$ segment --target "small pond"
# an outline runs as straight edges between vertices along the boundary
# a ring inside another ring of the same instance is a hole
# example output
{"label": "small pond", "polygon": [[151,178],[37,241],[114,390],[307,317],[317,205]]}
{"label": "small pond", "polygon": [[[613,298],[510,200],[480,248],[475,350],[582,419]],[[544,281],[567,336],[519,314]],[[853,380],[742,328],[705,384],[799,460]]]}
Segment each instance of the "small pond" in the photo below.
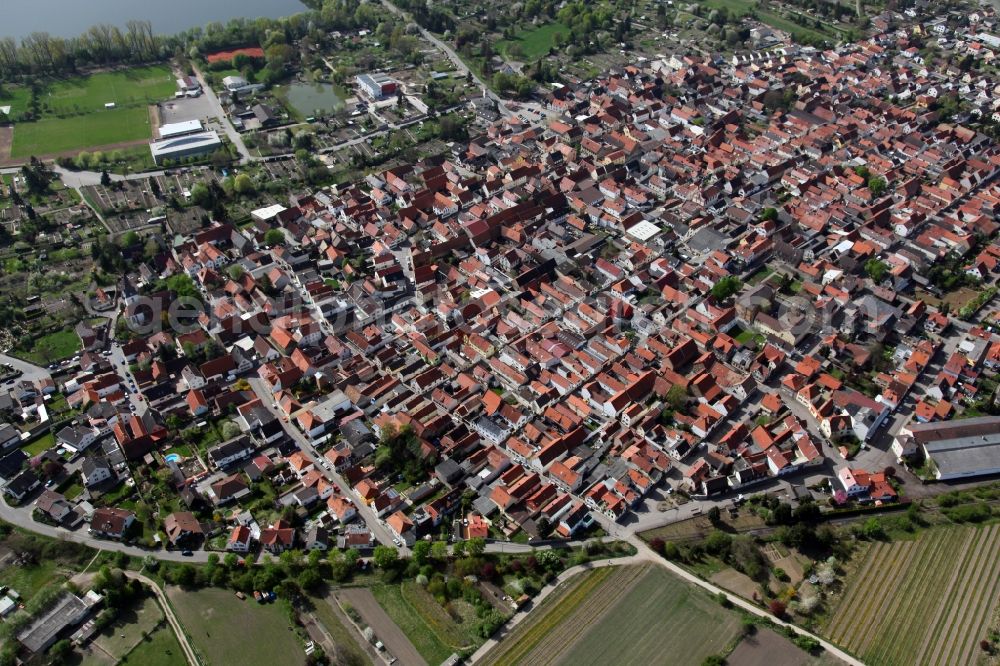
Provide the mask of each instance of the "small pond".
{"label": "small pond", "polygon": [[342,108],[349,94],[338,86],[326,83],[306,83],[294,82],[282,88],[281,94],[302,118],[327,115]]}

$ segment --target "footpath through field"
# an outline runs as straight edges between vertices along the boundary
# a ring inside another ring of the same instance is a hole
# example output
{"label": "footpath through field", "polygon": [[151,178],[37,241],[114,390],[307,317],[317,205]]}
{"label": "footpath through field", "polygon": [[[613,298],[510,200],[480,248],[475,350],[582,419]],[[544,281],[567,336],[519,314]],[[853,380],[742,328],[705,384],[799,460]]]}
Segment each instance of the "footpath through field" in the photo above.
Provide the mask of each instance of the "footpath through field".
{"label": "footpath through field", "polygon": [[182,628],[173,611],[165,594],[155,581],[137,572],[126,571],[124,575],[138,580],[153,590],[161,606],[165,616],[173,631],[184,653],[189,666],[200,666],[200,663]]}
{"label": "footpath through field", "polygon": [[338,599],[350,604],[361,616],[365,623],[373,629],[377,638],[399,662],[403,666],[427,666],[427,662],[421,655],[402,631],[379,604],[369,588],[346,588],[335,592]]}

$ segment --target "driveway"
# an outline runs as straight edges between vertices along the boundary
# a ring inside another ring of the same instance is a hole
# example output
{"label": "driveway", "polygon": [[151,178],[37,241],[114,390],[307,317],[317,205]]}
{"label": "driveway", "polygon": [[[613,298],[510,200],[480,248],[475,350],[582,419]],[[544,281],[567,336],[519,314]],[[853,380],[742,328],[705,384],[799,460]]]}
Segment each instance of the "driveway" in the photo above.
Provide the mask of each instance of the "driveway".
{"label": "driveway", "polygon": [[385,612],[368,588],[348,588],[336,592],[337,598],[353,606],[361,616],[365,624],[371,627],[375,633],[377,639],[385,645],[388,652],[397,659],[401,666],[428,666],[426,662],[406,636]]}

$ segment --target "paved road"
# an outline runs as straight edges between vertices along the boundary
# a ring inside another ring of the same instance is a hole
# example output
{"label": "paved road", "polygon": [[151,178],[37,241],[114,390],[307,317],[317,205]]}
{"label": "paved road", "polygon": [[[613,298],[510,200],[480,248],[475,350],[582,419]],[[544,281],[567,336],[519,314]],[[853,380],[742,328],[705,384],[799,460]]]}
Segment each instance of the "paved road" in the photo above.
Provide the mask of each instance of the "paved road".
{"label": "paved road", "polygon": [[98,539],[91,536],[86,529],[70,530],[60,527],[55,527],[34,521],[31,516],[32,508],[30,504],[22,507],[11,507],[4,498],[0,500],[0,519],[15,526],[52,538],[81,544],[99,550],[111,552],[120,552],[140,558],[150,555],[159,560],[186,563],[206,563],[209,553],[205,551],[194,551],[192,556],[183,556],[180,552],[163,550],[153,551],[113,541]]}
{"label": "paved road", "polygon": [[[126,361],[120,345],[117,341],[112,341],[110,348],[110,353],[109,360],[111,361],[113,370],[124,379],[123,386],[134,379],[128,369],[128,364]],[[150,408],[144,397],[140,393],[128,386],[128,396],[129,403],[135,407],[134,412],[141,416]],[[112,321],[110,325],[111,331],[114,331],[117,315]]]}
{"label": "paved road", "polygon": [[51,372],[46,368],[32,364],[12,356],[4,354],[0,354],[0,363],[6,363],[12,366],[16,370],[20,371],[22,375],[19,379],[31,381],[42,378],[51,378]]}
{"label": "paved road", "polygon": [[[644,563],[652,563],[665,568],[675,575],[688,582],[704,589],[714,595],[723,594],[737,607],[756,616],[768,619],[781,626],[790,626],[799,634],[809,636],[816,640],[831,654],[837,657],[850,666],[865,666],[862,662],[820,637],[775,617],[765,610],[742,598],[700,578],[677,565],[655,554],[646,544],[636,537],[631,536],[627,539],[638,550],[634,556],[610,560],[602,560],[571,568],[559,575],[554,583],[547,586],[533,599],[531,607],[535,608],[562,583],[578,573],[599,567],[633,565]],[[531,612],[523,611],[517,613],[500,631],[496,637],[490,639],[473,654],[468,663],[477,663]]]}
{"label": "paved road", "polygon": [[200,663],[182,628],[173,611],[166,596],[161,588],[151,579],[137,572],[126,571],[125,575],[130,578],[136,579],[151,588],[158,599],[167,620],[184,652],[186,660],[190,666],[199,666]]}
{"label": "paved road", "polygon": [[[338,485],[345,494],[349,493],[350,485],[336,472],[325,468],[322,464],[325,461],[309,440],[292,424],[286,421],[283,413],[274,406],[274,398],[266,384],[260,378],[252,377],[247,380],[262,403],[281,423],[286,432],[296,443],[301,451],[313,462],[316,469],[322,472],[327,479]],[[381,543],[387,545],[393,545],[393,537],[377,517],[372,509],[356,496],[350,496],[356,506],[360,515],[377,540]],[[404,547],[399,548],[401,555],[409,555],[409,550]]]}
{"label": "paved road", "polygon": [[468,68],[464,62],[453,49],[421,26],[419,26],[410,14],[398,7],[389,0],[382,0],[383,6],[389,11],[416,25],[423,37],[446,55],[456,68],[464,75],[470,75],[475,84],[486,91],[487,96],[501,106],[501,111],[506,111],[505,101],[495,93],[473,72]]}
{"label": "paved road", "polygon": [[372,628],[376,636],[386,647],[389,653],[396,658],[401,666],[427,666],[427,662],[421,656],[412,643],[378,603],[369,588],[345,588],[336,593],[337,597],[355,608],[361,616],[365,623]]}
{"label": "paved road", "polygon": [[232,125],[219,99],[210,86],[208,86],[201,72],[192,61],[191,65],[197,79],[202,87],[203,93],[212,106],[214,112],[217,116],[222,126],[225,133],[229,139],[236,147],[242,162],[250,161],[250,154],[242,138]]}

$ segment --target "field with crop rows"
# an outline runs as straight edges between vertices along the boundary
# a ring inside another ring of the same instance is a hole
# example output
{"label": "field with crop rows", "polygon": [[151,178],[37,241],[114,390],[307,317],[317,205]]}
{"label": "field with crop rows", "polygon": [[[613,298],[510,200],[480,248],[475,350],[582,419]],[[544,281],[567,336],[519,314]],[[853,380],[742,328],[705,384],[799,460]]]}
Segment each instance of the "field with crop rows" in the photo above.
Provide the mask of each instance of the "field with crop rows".
{"label": "field with crop rows", "polygon": [[824,630],[825,635],[872,666],[907,666],[911,664],[954,666],[975,663],[979,653],[979,641],[985,638],[1000,598],[1000,524],[981,527],[943,527],[926,530],[913,540],[874,543],[845,582],[845,590]]}
{"label": "field with crop rows", "polygon": [[706,594],[659,567],[629,566],[595,570],[570,581],[564,590],[549,598],[491,652],[484,661],[495,664],[566,665],[588,663],[663,663],[697,666],[708,656],[722,651],[738,635],[739,619],[736,614],[723,608]]}

